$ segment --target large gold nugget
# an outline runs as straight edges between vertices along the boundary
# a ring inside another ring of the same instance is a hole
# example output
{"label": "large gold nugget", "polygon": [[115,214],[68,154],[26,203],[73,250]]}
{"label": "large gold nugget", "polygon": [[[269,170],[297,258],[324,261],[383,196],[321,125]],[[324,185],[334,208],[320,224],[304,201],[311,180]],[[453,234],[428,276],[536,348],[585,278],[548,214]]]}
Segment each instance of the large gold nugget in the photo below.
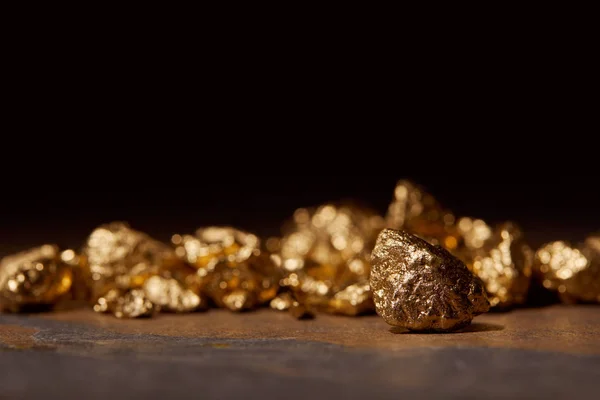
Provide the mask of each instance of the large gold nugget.
{"label": "large gold nugget", "polygon": [[578,247],[571,246],[569,243],[561,241],[552,242],[543,246],[536,252],[534,268],[544,287],[550,290],[557,291],[562,301],[566,303],[582,302],[587,303],[600,303],[600,235],[595,235],[587,238],[584,244]]}
{"label": "large gold nugget", "polygon": [[385,219],[387,228],[407,231],[431,242],[452,250],[456,248],[458,244],[457,233],[455,227],[455,216],[449,211],[443,208],[437,200],[422,187],[407,180],[402,180],[397,183],[394,192],[394,198],[389,207]]}
{"label": "large gold nugget", "polygon": [[372,265],[370,284],[377,312],[388,324],[403,327],[415,331],[450,331],[462,328],[470,323],[473,317],[489,310],[489,305],[482,282],[469,271],[465,265],[446,250],[438,246],[434,246],[419,238],[406,232],[389,229],[385,229],[380,234],[372,254]]}
{"label": "large gold nugget", "polygon": [[465,261],[467,265],[484,283],[491,306],[501,309],[505,309],[515,305],[523,304],[526,300],[532,274],[533,252],[524,240],[522,232],[515,224],[508,222],[497,227],[491,236],[483,243],[479,249],[473,249]]}
{"label": "large gold nugget", "polygon": [[73,272],[72,267],[61,259],[61,254],[57,246],[51,245],[46,245],[3,258],[0,262],[0,309],[8,311],[17,312],[30,306],[46,306],[54,304],[70,291],[73,280]]}
{"label": "large gold nugget", "polygon": [[83,251],[92,289],[92,296],[94,300],[113,288],[124,290],[141,288],[146,280],[150,277],[158,274],[162,271],[172,269],[180,266],[180,262],[171,247],[153,239],[143,233],[131,229],[126,223],[114,222],[95,229],[86,241]]}

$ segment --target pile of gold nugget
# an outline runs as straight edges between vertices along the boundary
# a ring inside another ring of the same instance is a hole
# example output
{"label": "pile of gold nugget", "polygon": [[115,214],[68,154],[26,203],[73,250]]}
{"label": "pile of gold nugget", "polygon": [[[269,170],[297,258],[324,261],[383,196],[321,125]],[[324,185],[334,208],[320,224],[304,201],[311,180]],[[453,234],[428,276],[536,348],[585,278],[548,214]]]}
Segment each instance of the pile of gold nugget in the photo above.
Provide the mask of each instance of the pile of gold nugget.
{"label": "pile of gold nugget", "polygon": [[48,244],[0,260],[0,310],[7,312],[25,312],[38,309],[58,309],[67,304],[88,304],[95,312],[112,314],[119,318],[151,317],[158,312],[187,313],[218,307],[237,312],[265,307],[288,312],[296,318],[310,318],[317,312],[353,316],[378,312],[388,323],[410,329],[444,331],[462,328],[476,315],[489,310],[504,310],[525,304],[532,284],[555,292],[563,302],[600,302],[600,235],[591,236],[578,247],[562,241],[545,244],[535,252],[517,225],[508,221],[494,227],[479,219],[451,214],[422,188],[408,181],[399,181],[395,189],[393,199],[385,216],[353,204],[325,204],[312,209],[300,208],[282,228],[282,236],[262,239],[251,233],[231,227],[202,227],[193,234],[173,234],[170,243],[162,243],[120,221],[100,226],[91,233],[80,250],[64,249]]}

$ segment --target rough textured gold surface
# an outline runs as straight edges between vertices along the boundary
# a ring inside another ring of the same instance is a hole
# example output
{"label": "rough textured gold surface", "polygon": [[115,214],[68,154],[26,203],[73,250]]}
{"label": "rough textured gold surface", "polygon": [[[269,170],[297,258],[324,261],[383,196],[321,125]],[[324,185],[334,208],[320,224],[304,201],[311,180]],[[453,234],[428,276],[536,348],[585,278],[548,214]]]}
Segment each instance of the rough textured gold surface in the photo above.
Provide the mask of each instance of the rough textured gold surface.
{"label": "rough textured gold surface", "polygon": [[61,253],[56,245],[44,245],[17,254],[5,257],[0,262],[0,309],[15,312],[21,311],[23,307],[39,305],[51,305],[55,303],[70,291],[73,281],[73,271],[71,266],[61,259]]}
{"label": "rough textured gold surface", "polygon": [[335,294],[329,303],[329,311],[334,314],[341,314],[350,316],[354,316],[371,313],[375,311],[375,307],[370,287],[368,282],[364,282],[351,285],[340,291]]}
{"label": "rough textured gold surface", "polygon": [[184,287],[176,280],[172,278],[165,278],[158,276],[153,276],[146,281],[143,288],[148,299],[155,305],[159,307],[161,311],[176,312],[192,312],[206,307],[206,301],[201,298],[198,294],[191,290]]}
{"label": "rough textured gold surface", "polygon": [[544,287],[558,292],[561,299],[564,303],[585,302],[600,302],[600,235],[594,235],[587,238],[582,245],[575,247],[564,241],[557,241],[544,245],[535,253],[535,270]]}
{"label": "rough textured gold surface", "polygon": [[394,192],[394,198],[388,208],[385,220],[388,228],[407,231],[427,240],[432,243],[441,245],[451,250],[457,247],[457,233],[455,227],[455,216],[449,211],[443,208],[437,200],[422,187],[408,180],[402,180],[397,183]]}
{"label": "rough textured gold surface", "polygon": [[147,298],[143,289],[135,289],[127,291],[121,291],[117,289],[111,289],[102,296],[98,298],[93,308],[95,312],[104,313],[111,313],[118,318],[130,318],[151,317],[157,310],[153,303]]}
{"label": "rough textured gold surface", "polygon": [[158,275],[161,271],[175,268],[181,265],[172,248],[151,238],[145,234],[131,229],[127,224],[120,222],[115,222],[99,227],[92,232],[85,244],[83,250],[92,293],[92,299],[96,299],[111,289],[127,290],[141,288],[146,280],[151,276]]}
{"label": "rough textured gold surface", "polygon": [[432,245],[421,239],[404,231],[385,229],[380,234],[372,254],[372,266],[370,285],[377,311],[388,324],[402,327],[417,331],[449,331],[461,328],[469,324],[474,316],[488,311],[489,305],[481,280],[473,275],[463,263],[441,247]]}
{"label": "rough textured gold surface", "polygon": [[[520,228],[513,223],[507,222],[496,227],[492,232],[482,220],[476,220],[471,223],[471,229],[460,229],[467,232],[464,243],[471,249],[462,253],[462,258],[471,271],[483,281],[491,306],[498,308],[506,308],[525,303],[532,275],[533,252],[526,242]],[[466,220],[461,219],[458,226]]]}

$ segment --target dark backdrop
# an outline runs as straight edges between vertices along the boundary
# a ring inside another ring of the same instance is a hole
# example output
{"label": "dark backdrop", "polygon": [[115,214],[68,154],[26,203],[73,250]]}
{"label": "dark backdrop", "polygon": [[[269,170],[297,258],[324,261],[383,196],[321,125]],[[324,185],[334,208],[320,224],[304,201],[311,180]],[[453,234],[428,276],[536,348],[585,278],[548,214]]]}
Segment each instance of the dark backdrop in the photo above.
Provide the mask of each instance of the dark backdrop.
{"label": "dark backdrop", "polygon": [[472,215],[493,222],[511,219],[521,224],[536,245],[544,241],[562,238],[581,241],[588,232],[600,230],[598,206],[600,202],[593,173],[544,176],[534,179],[527,175],[519,176],[491,175],[484,178],[454,179],[442,172],[435,175],[370,173],[339,175],[248,176],[242,173],[228,177],[182,176],[139,182],[132,178],[129,184],[113,187],[108,180],[76,185],[58,184],[38,190],[26,187],[8,188],[0,201],[0,250],[4,253],[46,242],[56,242],[69,246],[79,246],[90,231],[97,225],[114,220],[127,220],[135,227],[164,240],[176,232],[191,232],[200,225],[225,224],[237,226],[265,235],[277,234],[281,222],[298,207],[316,205],[326,201],[347,198],[357,199],[383,213],[392,197],[395,182],[401,178],[409,178],[425,186],[444,204],[458,215]]}

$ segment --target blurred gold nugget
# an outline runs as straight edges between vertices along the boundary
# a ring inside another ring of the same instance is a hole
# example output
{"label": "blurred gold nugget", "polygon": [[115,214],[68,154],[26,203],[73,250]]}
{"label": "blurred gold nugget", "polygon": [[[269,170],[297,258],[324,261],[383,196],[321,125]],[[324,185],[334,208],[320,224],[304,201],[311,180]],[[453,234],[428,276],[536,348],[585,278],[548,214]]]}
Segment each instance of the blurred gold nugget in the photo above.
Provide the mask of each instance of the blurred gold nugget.
{"label": "blurred gold nugget", "polygon": [[407,231],[420,237],[434,244],[440,245],[451,250],[458,247],[458,236],[455,225],[455,216],[449,211],[443,208],[437,200],[422,187],[408,180],[399,180],[395,188],[393,200],[389,206],[385,219],[387,228]]}
{"label": "blurred gold nugget", "polygon": [[181,267],[181,263],[171,247],[153,239],[141,232],[131,229],[126,223],[115,222],[98,227],[92,232],[84,245],[83,254],[92,292],[93,300],[112,289],[127,290],[141,288],[146,280],[165,271]]}
{"label": "blurred gold nugget", "polygon": [[[299,208],[294,214],[293,221],[284,226],[285,235],[279,243],[282,269],[287,273],[281,282],[282,286],[290,288],[299,302],[308,306],[314,306],[321,311],[345,314],[349,312],[346,302],[332,300],[337,293],[352,285],[368,280],[370,268],[369,257],[377,235],[384,224],[383,218],[367,208],[361,208],[354,205],[342,205],[326,204],[314,209]],[[369,301],[364,302],[367,309]],[[371,295],[367,292],[366,297]]]}
{"label": "blurred gold nugget", "polygon": [[492,307],[503,309],[522,304],[526,301],[532,274],[533,252],[524,239],[522,231],[516,224],[509,222],[501,224],[493,230],[481,220],[472,220],[468,218],[461,218],[458,224],[459,230],[464,236],[464,248],[456,250],[457,255],[462,259],[470,270],[483,281]]}
{"label": "blurred gold nugget", "polygon": [[282,275],[280,270],[275,261],[267,251],[261,250],[261,243],[256,235],[230,227],[207,227],[196,230],[196,235],[173,235],[172,240],[177,256],[197,268],[198,281],[202,291],[219,307],[227,308],[232,311],[241,311],[254,308],[269,302],[276,296],[279,290],[279,281]]}
{"label": "blurred gold nugget", "polygon": [[483,285],[480,279],[474,276],[462,262],[440,246],[435,246],[416,236],[404,231],[384,229],[379,236],[372,255],[373,265],[370,278],[370,286],[378,313],[388,324],[402,327],[415,331],[449,331],[459,329],[469,324],[474,316],[489,311],[489,305]]}
{"label": "blurred gold nugget", "polygon": [[241,311],[261,306],[275,298],[279,290],[280,271],[267,255],[250,256],[250,258],[240,263],[225,261],[221,260],[203,280],[202,285],[202,292],[212,299],[217,306],[226,308],[232,311]]}
{"label": "blurred gold nugget", "polygon": [[271,300],[270,304],[270,308],[279,311],[286,311],[290,309],[293,304],[295,300],[290,292],[283,292],[276,296],[275,298]]}
{"label": "blurred gold nugget", "polygon": [[145,291],[141,289],[125,290],[111,289],[98,298],[93,308],[95,312],[104,313],[111,313],[118,318],[140,318],[153,316],[158,309],[154,305],[147,297]]}
{"label": "blurred gold nugget", "polygon": [[372,295],[368,281],[351,285],[336,293],[330,301],[329,306],[331,313],[352,316],[357,316],[363,314],[372,312],[375,308]]}
{"label": "blurred gold nugget", "polygon": [[166,278],[159,276],[152,276],[144,284],[143,289],[147,298],[155,305],[159,307],[161,311],[176,312],[174,313],[192,312],[201,309],[206,308],[206,300],[192,290],[186,288],[179,282],[175,279],[171,278]]}
{"label": "blurred gold nugget", "polygon": [[28,306],[46,306],[55,304],[70,291],[73,283],[73,267],[60,257],[64,255],[68,259],[73,250],[68,250],[62,253],[56,245],[44,245],[17,254],[5,257],[0,262],[0,309],[13,312],[17,312]]}
{"label": "blurred gold nugget", "polygon": [[199,269],[211,269],[217,261],[225,259],[231,262],[240,262],[244,261],[260,250],[260,241],[256,235],[230,227],[215,227],[198,228],[195,235],[173,235],[171,240],[174,246],[177,256]]}
{"label": "blurred gold nugget", "polygon": [[575,247],[564,241],[557,241],[544,245],[536,252],[534,268],[537,275],[546,289],[556,291],[563,302],[568,303],[582,302],[587,303],[600,303],[600,234],[589,236],[582,245]]}

